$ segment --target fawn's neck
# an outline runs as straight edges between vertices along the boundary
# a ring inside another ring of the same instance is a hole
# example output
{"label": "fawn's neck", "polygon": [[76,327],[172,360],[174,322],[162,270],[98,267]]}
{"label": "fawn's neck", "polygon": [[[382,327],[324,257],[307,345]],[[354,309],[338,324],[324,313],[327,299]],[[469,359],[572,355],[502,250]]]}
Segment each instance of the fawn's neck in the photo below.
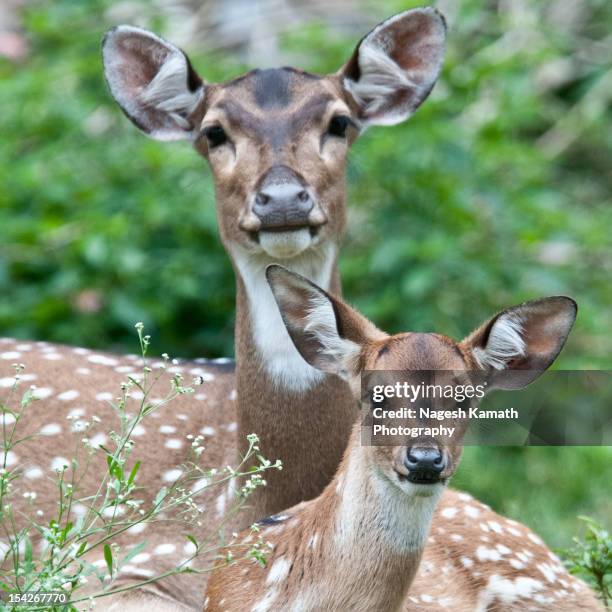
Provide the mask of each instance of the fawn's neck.
{"label": "fawn's neck", "polygon": [[[271,471],[266,474],[267,486],[249,498],[250,508],[242,513],[241,524],[245,525],[319,495],[334,475],[344,451],[356,413],[355,405],[345,382],[336,377],[323,374],[306,363],[295,348],[286,330],[265,276],[265,269],[270,260],[234,256],[237,279],[236,350],[237,402],[239,446],[243,448],[246,436],[253,432],[260,436],[262,453],[271,460],[282,459],[283,471]],[[336,249],[329,246],[305,258],[296,258],[283,264],[337,294],[340,288],[336,264]]]}
{"label": "fawn's neck", "polygon": [[[274,563],[289,559],[300,560],[300,564],[308,569],[301,573],[291,572],[286,578],[289,584],[283,584],[287,600],[274,602],[286,610],[299,603],[304,609],[399,610],[416,575],[434,511],[443,488],[435,488],[430,496],[417,496],[402,491],[385,476],[371,460],[368,447],[362,447],[357,426],[337,475],[318,499],[287,512],[287,518],[282,517],[285,526],[271,529],[270,533],[264,532],[264,537],[274,542],[275,556],[270,571],[274,577]],[[271,586],[272,580],[268,574],[266,584]]]}

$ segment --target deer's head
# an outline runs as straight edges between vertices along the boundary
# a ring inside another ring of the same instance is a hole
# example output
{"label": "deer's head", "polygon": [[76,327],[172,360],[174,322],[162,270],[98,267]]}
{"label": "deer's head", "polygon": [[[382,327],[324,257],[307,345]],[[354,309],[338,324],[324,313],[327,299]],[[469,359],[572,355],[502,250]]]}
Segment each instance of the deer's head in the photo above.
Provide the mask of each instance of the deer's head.
{"label": "deer's head", "polygon": [[[471,383],[483,385],[486,389],[519,389],[529,384],[551,365],[561,350],[575,321],[577,306],[571,298],[559,296],[530,301],[498,313],[460,342],[436,333],[403,333],[390,336],[377,329],[371,322],[341,301],[306,279],[277,265],[267,267],[267,276],[287,330],[300,354],[314,368],[346,378],[356,400],[363,401],[361,379],[364,372],[405,373],[409,381],[413,372],[419,381],[425,372],[430,377],[425,383],[454,386],[454,392],[447,397],[436,400],[429,406],[436,410],[452,410],[461,407],[465,387]],[[451,437],[428,438],[394,437],[390,445],[371,446],[367,449],[371,463],[387,481],[407,492],[429,495],[448,481],[458,466],[467,420],[456,424],[457,432]],[[388,401],[386,409],[393,410],[406,405],[406,400]],[[416,419],[422,427],[437,425],[438,421],[425,422]],[[471,406],[477,406],[478,396],[473,396]]]}
{"label": "deer's head", "polygon": [[106,78],[113,96],[130,119],[146,134],[160,140],[188,139],[208,161],[214,174],[221,237],[229,251],[286,259],[329,241],[338,244],[345,226],[345,166],[348,146],[367,125],[394,125],[408,118],[427,97],[439,74],[444,51],[445,25],[442,16],[433,9],[418,9],[402,13],[383,22],[361,40],[348,62],[335,74],[320,76],[291,68],[254,70],[225,83],[209,83],[199,76],[182,50],[152,33],[132,26],[117,26],[104,38],[103,51]]}

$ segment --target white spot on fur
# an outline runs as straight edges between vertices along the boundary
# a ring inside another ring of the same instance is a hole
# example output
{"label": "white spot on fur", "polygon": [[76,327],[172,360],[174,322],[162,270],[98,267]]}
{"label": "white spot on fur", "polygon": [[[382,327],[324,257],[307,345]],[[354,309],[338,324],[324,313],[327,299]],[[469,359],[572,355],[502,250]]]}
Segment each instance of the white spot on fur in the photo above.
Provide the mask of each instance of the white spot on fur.
{"label": "white spot on fur", "polygon": [[43,472],[41,468],[37,466],[33,466],[25,470],[24,475],[25,478],[32,480],[38,479],[42,477],[43,476]]}
{"label": "white spot on fur", "polygon": [[179,439],[173,438],[166,440],[165,444],[164,446],[169,449],[180,449],[183,445],[183,441]]}
{"label": "white spot on fur", "polygon": [[165,543],[157,546],[153,551],[154,555],[165,555],[172,554],[176,549],[176,545],[172,543]]}
{"label": "white spot on fur", "polygon": [[291,566],[291,562],[283,557],[280,557],[274,561],[268,572],[266,579],[266,584],[271,585],[278,583],[285,579],[288,574],[289,570]]}
{"label": "white spot on fur", "polygon": [[109,392],[101,392],[96,394],[95,399],[99,401],[105,401],[103,402],[111,401],[113,398],[113,394]]}
{"label": "white spot on fur", "polygon": [[50,466],[52,470],[60,470],[65,467],[69,467],[70,466],[70,462],[69,460],[64,458],[65,457],[54,457],[51,462]]}
{"label": "white spot on fur", "polygon": [[76,390],[70,390],[60,393],[57,397],[57,399],[61,401],[71,401],[79,397],[79,392]]}
{"label": "white spot on fur", "polygon": [[131,559],[131,562],[135,564],[145,563],[149,561],[151,558],[151,554],[144,552],[138,554]]}
{"label": "white spot on fur", "polygon": [[449,508],[444,508],[441,512],[441,516],[445,518],[450,519],[454,518],[458,512],[458,509],[454,507],[447,507]]}
{"label": "white spot on fur", "polygon": [[18,359],[23,355],[19,352],[15,351],[8,351],[6,352],[0,353],[0,359],[7,360],[14,360]]}
{"label": "white spot on fur", "polygon": [[116,359],[108,357],[104,355],[98,355],[94,354],[87,357],[87,360],[91,363],[95,364],[111,366],[115,366],[119,363]]}
{"label": "white spot on fur", "polygon": [[161,425],[159,428],[160,433],[167,434],[171,434],[175,433],[178,429],[174,426],[170,425]]}
{"label": "white spot on fur", "polygon": [[42,388],[37,388],[32,391],[32,393],[33,397],[40,400],[45,399],[53,395],[53,389],[45,387],[40,387]]}
{"label": "white spot on fur", "polygon": [[50,423],[43,426],[40,430],[40,434],[46,436],[52,436],[60,434],[62,430],[61,426],[57,423]]}
{"label": "white spot on fur", "polygon": [[479,509],[474,506],[466,505],[464,508],[464,512],[468,517],[472,518],[476,518],[478,517],[480,513]]}
{"label": "white spot on fur", "polygon": [[6,427],[15,423],[16,419],[14,415],[7,413],[5,413],[0,415],[0,426],[2,426]]}
{"label": "white spot on fur", "polygon": [[489,610],[496,601],[508,605],[521,598],[533,598],[535,592],[542,589],[543,585],[540,581],[527,577],[518,577],[514,581],[506,579],[498,575],[493,575],[490,578],[486,587],[480,592],[476,609],[476,612],[484,612]]}
{"label": "white spot on fur", "polygon": [[138,424],[133,428],[131,436],[138,437],[145,435],[146,434],[146,430],[141,424]]}
{"label": "white spot on fur", "polygon": [[216,502],[216,506],[217,516],[219,517],[223,516],[224,512],[225,512],[226,500],[226,495],[227,494],[223,493],[217,497]]}
{"label": "white spot on fur", "polygon": [[479,561],[499,561],[501,558],[501,554],[497,550],[485,547],[486,546],[479,546],[476,551],[476,555]]}
{"label": "white spot on fur", "polygon": [[12,451],[8,451],[0,452],[0,463],[5,463],[7,467],[11,467],[17,463],[18,459],[17,455]]}
{"label": "white spot on fur", "polygon": [[177,468],[176,469],[172,469],[165,472],[164,473],[162,477],[165,482],[174,482],[179,479],[182,475],[182,470],[181,470]]}
{"label": "white spot on fur", "polygon": [[541,545],[543,544],[543,542],[539,537],[534,534],[530,532],[529,534],[528,532],[528,537],[532,542],[536,544]]}
{"label": "white spot on fur", "polygon": [[107,442],[107,436],[103,433],[100,432],[95,435],[90,439],[90,443],[93,448],[97,448],[103,445]]}

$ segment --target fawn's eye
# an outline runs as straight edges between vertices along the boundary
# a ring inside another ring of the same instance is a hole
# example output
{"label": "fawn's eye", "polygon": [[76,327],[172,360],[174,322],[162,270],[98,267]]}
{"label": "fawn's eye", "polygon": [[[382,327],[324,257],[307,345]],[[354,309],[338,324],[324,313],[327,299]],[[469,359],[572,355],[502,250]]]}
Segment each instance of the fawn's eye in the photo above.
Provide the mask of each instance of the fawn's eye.
{"label": "fawn's eye", "polygon": [[329,134],[340,137],[345,137],[348,126],[352,123],[350,117],[342,115],[338,115],[333,117],[330,122],[328,129]]}
{"label": "fawn's eye", "polygon": [[214,125],[204,129],[204,134],[207,139],[210,148],[214,148],[219,146],[225,143],[228,139],[226,134],[223,128],[219,125]]}

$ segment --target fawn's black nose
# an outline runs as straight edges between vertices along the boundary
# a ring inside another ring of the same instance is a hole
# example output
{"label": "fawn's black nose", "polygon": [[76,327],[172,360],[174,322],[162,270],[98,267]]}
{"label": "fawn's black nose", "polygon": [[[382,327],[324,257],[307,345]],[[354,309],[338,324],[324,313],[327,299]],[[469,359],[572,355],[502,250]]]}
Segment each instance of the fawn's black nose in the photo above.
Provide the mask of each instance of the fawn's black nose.
{"label": "fawn's black nose", "polygon": [[252,210],[261,222],[260,230],[269,231],[281,231],[301,228],[309,225],[309,215],[314,206],[314,203],[299,177],[289,168],[282,166],[278,166],[271,169],[263,179],[256,195]]}
{"label": "fawn's black nose", "polygon": [[430,447],[412,447],[407,449],[406,457],[404,463],[409,472],[407,479],[411,482],[421,484],[432,484],[437,483],[440,479],[440,475],[446,464],[443,453],[438,448]]}

